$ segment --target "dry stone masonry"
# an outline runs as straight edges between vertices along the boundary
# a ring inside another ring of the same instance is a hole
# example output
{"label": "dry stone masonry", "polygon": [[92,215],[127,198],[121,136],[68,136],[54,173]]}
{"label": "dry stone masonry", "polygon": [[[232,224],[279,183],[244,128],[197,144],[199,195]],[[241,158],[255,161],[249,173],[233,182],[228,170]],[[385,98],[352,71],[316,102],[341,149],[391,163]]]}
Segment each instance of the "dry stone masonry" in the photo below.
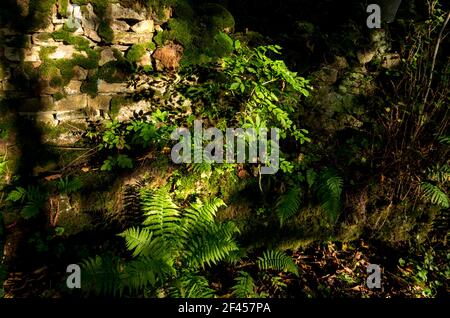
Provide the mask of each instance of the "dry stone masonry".
{"label": "dry stone masonry", "polygon": [[[106,1],[106,7],[99,11],[95,5],[101,0],[84,1],[76,0],[59,0],[51,9],[51,16],[47,24],[24,35],[8,27],[0,28],[0,37],[4,43],[0,49],[0,98],[4,101],[14,101],[14,107],[20,115],[33,119],[45,125],[56,126],[65,121],[85,122],[88,117],[105,117],[110,113],[112,100],[133,93],[133,88],[127,84],[130,75],[120,66],[164,69],[164,62],[168,63],[167,68],[173,69],[178,63],[182,53],[182,46],[172,45],[156,50],[156,46],[152,41],[156,32],[163,31],[162,25],[170,19],[172,12],[170,8],[164,8],[162,16],[144,7],[127,8],[116,1]],[[29,10],[25,1],[21,3],[24,14]],[[154,51],[161,61],[155,61]],[[141,102],[137,107],[144,107]]]}

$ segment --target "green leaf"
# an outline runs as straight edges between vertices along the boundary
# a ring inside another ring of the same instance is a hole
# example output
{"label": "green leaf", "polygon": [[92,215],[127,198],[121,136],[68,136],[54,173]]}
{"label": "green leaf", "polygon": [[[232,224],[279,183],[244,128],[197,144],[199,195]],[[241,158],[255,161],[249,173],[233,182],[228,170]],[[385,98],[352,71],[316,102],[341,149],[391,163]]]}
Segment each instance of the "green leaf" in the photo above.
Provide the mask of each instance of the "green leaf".
{"label": "green leaf", "polygon": [[19,201],[23,201],[26,195],[27,191],[22,187],[17,187],[17,188],[9,193],[6,199],[7,201],[11,201],[15,202]]}
{"label": "green leaf", "polygon": [[278,250],[272,251],[268,251],[264,252],[262,257],[259,257],[257,261],[258,267],[262,270],[268,270],[268,269],[288,272],[292,273],[297,276],[299,276],[297,264],[296,266],[295,262],[291,258],[283,252]]}
{"label": "green leaf", "polygon": [[285,192],[278,200],[276,205],[276,209],[277,215],[280,221],[280,223],[282,226],[285,222],[287,220],[297,213],[300,207],[302,194],[301,190],[297,187],[292,187]]}

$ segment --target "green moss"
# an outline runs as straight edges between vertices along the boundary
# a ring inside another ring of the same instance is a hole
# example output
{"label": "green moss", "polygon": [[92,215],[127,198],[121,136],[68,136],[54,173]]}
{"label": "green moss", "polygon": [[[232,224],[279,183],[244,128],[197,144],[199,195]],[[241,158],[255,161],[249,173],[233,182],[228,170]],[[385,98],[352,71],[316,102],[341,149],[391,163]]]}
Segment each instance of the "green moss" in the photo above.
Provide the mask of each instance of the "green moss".
{"label": "green moss", "polygon": [[160,47],[162,47],[164,44],[164,32],[159,32],[155,37],[154,35],[153,41]]}
{"label": "green moss", "polygon": [[33,28],[40,28],[45,26],[50,23],[51,11],[53,6],[56,2],[56,0],[30,0],[29,5],[29,10],[30,14],[28,16],[29,20],[27,21],[29,26]]}
{"label": "green moss", "polygon": [[37,68],[35,68],[32,62],[24,62],[22,66],[22,70],[24,74],[29,80],[36,79],[39,77],[39,72]]}
{"label": "green moss", "polygon": [[58,76],[52,77],[50,81],[50,86],[55,88],[58,87],[62,87],[64,83],[64,82],[63,78],[59,75]]}
{"label": "green moss", "polygon": [[48,46],[50,47],[42,47],[40,50],[39,55],[41,60],[43,61],[48,60],[48,56],[56,51],[57,47],[53,46]]}
{"label": "green moss", "polygon": [[193,6],[191,1],[177,1],[175,7],[174,14],[176,18],[169,20],[167,30],[159,33],[154,37],[154,42],[160,47],[171,41],[177,42],[183,45],[184,49],[184,53],[181,62],[181,66],[209,63],[229,53],[232,49],[229,44],[229,40],[225,39],[220,33],[226,30],[233,30],[235,25],[234,19],[230,12],[220,5],[211,3],[197,7]]}
{"label": "green moss", "polygon": [[108,43],[112,43],[114,39],[114,33],[109,24],[107,21],[102,21],[99,26],[98,30],[98,34],[102,39],[104,42]]}
{"label": "green moss", "polygon": [[53,94],[53,97],[55,101],[58,101],[63,99],[67,96],[65,94],[61,92],[56,92],[58,93]]}
{"label": "green moss", "polygon": [[96,51],[91,49],[86,52],[88,56],[89,57],[86,57],[80,54],[75,54],[73,58],[73,62],[74,64],[86,69],[97,69],[100,58],[100,54]]}
{"label": "green moss", "polygon": [[75,65],[74,61],[70,60],[62,59],[58,60],[56,60],[55,63],[58,68],[59,69],[64,83],[68,83],[73,77],[74,75],[73,68]]}
{"label": "green moss", "polygon": [[69,0],[58,0],[58,12],[61,16],[66,17],[67,17],[67,11],[69,3]]}
{"label": "green moss", "polygon": [[203,12],[203,16],[205,17],[206,24],[209,30],[210,30],[214,33],[220,32],[226,29],[230,29],[230,30],[234,29],[235,25],[235,21],[233,17],[229,11],[222,6],[218,4],[212,3],[208,3],[201,8]]}
{"label": "green moss", "polygon": [[75,36],[70,32],[66,30],[62,29],[52,33],[52,36],[55,41],[63,41],[63,43],[67,44],[74,45],[77,50],[86,51],[90,49],[90,42],[86,39],[80,36]]}
{"label": "green moss", "polygon": [[130,103],[130,99],[126,97],[122,96],[116,96],[111,99],[109,112],[112,117],[114,118],[118,115],[121,108],[121,107]]}
{"label": "green moss", "polygon": [[96,73],[87,78],[89,79],[83,83],[80,89],[81,91],[82,92],[87,94],[92,97],[93,97],[97,96],[98,92],[98,74]]}
{"label": "green moss", "polygon": [[47,79],[51,79],[57,77],[61,75],[60,71],[53,62],[54,61],[46,61],[42,63],[39,69],[39,72],[40,78]]}
{"label": "green moss", "polygon": [[134,44],[128,51],[126,57],[130,62],[138,62],[146,52],[146,46],[143,44]]}

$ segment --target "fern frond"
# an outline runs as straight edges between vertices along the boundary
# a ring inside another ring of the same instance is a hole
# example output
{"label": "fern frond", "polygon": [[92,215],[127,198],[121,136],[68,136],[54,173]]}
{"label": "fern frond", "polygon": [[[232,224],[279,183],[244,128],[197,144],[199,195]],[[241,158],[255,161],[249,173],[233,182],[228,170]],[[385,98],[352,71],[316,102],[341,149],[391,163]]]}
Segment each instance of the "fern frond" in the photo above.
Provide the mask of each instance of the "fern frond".
{"label": "fern frond", "polygon": [[66,177],[59,180],[58,185],[58,189],[60,193],[70,194],[75,192],[82,188],[83,184],[81,180],[78,178],[74,178],[70,180],[68,176],[66,176]]}
{"label": "fern frond", "polygon": [[233,295],[234,297],[241,298],[256,298],[260,296],[255,292],[256,288],[254,281],[250,274],[246,272],[240,270],[239,275],[239,276],[235,278],[236,284],[232,287]]}
{"label": "fern frond", "polygon": [[167,277],[174,276],[176,272],[172,265],[162,259],[157,259],[146,257],[140,257],[127,263],[126,264],[120,276],[120,283],[123,288],[128,288],[132,293],[140,291],[149,285],[154,287],[159,282],[163,282]]}
{"label": "fern frond", "polygon": [[85,290],[94,290],[96,294],[114,294],[121,290],[120,267],[118,258],[101,257],[97,255],[96,257],[87,259],[82,262],[82,286],[87,286]]}
{"label": "fern frond", "polygon": [[446,193],[442,191],[439,187],[427,182],[422,182],[421,185],[421,191],[422,189],[424,199],[432,203],[433,204],[438,205],[444,208],[450,208],[449,199]]}
{"label": "fern frond", "polygon": [[286,220],[290,218],[297,213],[300,207],[301,203],[301,198],[302,194],[301,190],[297,187],[292,187],[285,193],[280,197],[276,205],[276,212],[279,219],[281,225],[283,225]]}
{"label": "fern frond", "polygon": [[282,251],[276,250],[270,250],[263,253],[263,256],[258,258],[257,263],[258,267],[262,270],[268,270],[268,269],[288,272],[292,273],[297,276],[299,275],[297,266],[290,256],[289,256]]}
{"label": "fern frond", "polygon": [[217,264],[220,261],[224,259],[232,252],[238,250],[237,244],[233,238],[234,234],[239,231],[235,224],[231,222],[220,224],[211,224],[208,232],[200,232],[192,235],[189,241],[186,242],[186,248],[185,259],[192,269],[200,267],[203,268],[207,265]]}
{"label": "fern frond", "polygon": [[195,203],[191,203],[190,207],[185,209],[183,214],[183,218],[182,227],[184,232],[188,235],[191,231],[200,230],[204,227],[208,227],[209,225],[214,223],[215,216],[219,208],[225,206],[225,204],[222,199],[217,198],[213,198],[212,200],[204,202],[200,201],[200,200]]}
{"label": "fern frond", "polygon": [[163,187],[152,192],[144,187],[141,191],[142,209],[146,218],[143,224],[156,236],[163,236],[167,238],[174,237],[178,234],[179,230],[180,214],[177,205],[173,202],[171,197],[167,188]]}
{"label": "fern frond", "polygon": [[331,220],[335,221],[341,208],[341,197],[343,185],[343,179],[339,176],[335,170],[330,168],[323,171],[320,175],[316,182],[315,186],[318,198],[320,202],[322,208],[327,214]]}
{"label": "fern frond", "polygon": [[140,255],[144,249],[146,249],[150,243],[152,239],[153,234],[149,228],[145,228],[141,229],[137,228],[130,228],[118,235],[125,238],[126,244],[127,249],[133,252],[133,257],[136,257]]}
{"label": "fern frond", "polygon": [[173,298],[214,298],[214,290],[209,287],[209,282],[205,277],[188,273],[179,278],[169,289],[169,296]]}

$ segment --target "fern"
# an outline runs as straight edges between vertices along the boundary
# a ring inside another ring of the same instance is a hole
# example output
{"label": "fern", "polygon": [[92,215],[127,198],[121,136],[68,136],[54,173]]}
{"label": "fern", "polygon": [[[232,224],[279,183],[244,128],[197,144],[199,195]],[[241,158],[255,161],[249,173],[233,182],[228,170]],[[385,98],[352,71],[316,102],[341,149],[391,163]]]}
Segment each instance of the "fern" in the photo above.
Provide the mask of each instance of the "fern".
{"label": "fern", "polygon": [[206,202],[197,201],[196,203],[191,203],[190,207],[185,209],[183,214],[183,218],[182,229],[187,236],[191,231],[204,229],[204,227],[207,227],[214,223],[215,217],[217,212],[219,208],[225,206],[225,203],[220,198],[215,198],[211,200]]}
{"label": "fern", "polygon": [[238,229],[232,221],[227,223],[219,224],[212,224],[207,232],[199,233],[191,236],[186,245],[185,259],[191,268],[196,268],[200,267],[203,268],[207,265],[217,264],[219,261],[223,260],[232,252],[238,250],[237,244],[233,238],[234,233],[238,232]]}
{"label": "fern", "polygon": [[179,230],[179,217],[180,217],[177,205],[171,199],[168,189],[163,187],[153,192],[148,190],[147,188],[143,188],[141,193],[142,209],[146,218],[143,224],[156,236],[163,236],[169,239],[172,237],[176,236]]}
{"label": "fern", "polygon": [[421,185],[421,191],[422,189],[424,199],[432,203],[433,204],[438,205],[444,208],[449,208],[450,204],[449,203],[449,199],[445,192],[444,192],[437,186],[427,182],[422,182]]}
{"label": "fern", "polygon": [[122,291],[123,287],[120,277],[120,268],[118,259],[116,258],[105,257],[103,258],[97,255],[93,258],[89,258],[82,263],[82,286],[87,286],[86,290],[94,290],[98,294],[115,294]]}
{"label": "fern", "polygon": [[326,212],[328,216],[332,221],[336,221],[336,220],[341,208],[341,201],[340,201],[343,185],[343,179],[339,176],[335,170],[329,168],[320,173],[319,177],[315,183],[316,192],[322,209]]}
{"label": "fern", "polygon": [[240,270],[239,275],[239,276],[235,278],[236,284],[232,287],[233,295],[234,296],[238,298],[258,298],[259,294],[255,292],[256,288],[254,281],[250,274],[246,272]]}
{"label": "fern", "polygon": [[281,251],[277,250],[272,250],[270,251],[263,252],[263,256],[258,258],[257,263],[258,267],[262,270],[268,270],[268,269],[288,272],[292,273],[298,277],[298,268],[294,261],[288,255]]}
{"label": "fern", "polygon": [[239,230],[233,222],[220,223],[216,222],[215,217],[219,208],[225,205],[221,199],[216,198],[205,202],[199,201],[193,203],[181,213],[178,208],[172,200],[167,188],[162,188],[152,192],[145,188],[141,192],[141,205],[146,217],[142,228],[132,227],[118,235],[125,239],[126,248],[132,252],[133,260],[116,267],[121,270],[107,271],[103,269],[104,261],[100,258],[90,259],[85,262],[85,268],[94,276],[97,271],[101,274],[92,286],[99,292],[106,292],[111,291],[111,286],[103,283],[103,277],[110,275],[117,287],[114,292],[126,290],[133,294],[141,291],[147,287],[161,287],[167,284],[173,287],[171,292],[176,292],[185,297],[202,297],[211,296],[212,290],[208,289],[204,282],[190,282],[181,278],[177,279],[174,286],[172,280],[175,276],[178,269],[184,269],[187,276],[192,271],[212,265],[231,257],[233,252],[240,251],[233,237]]}
{"label": "fern", "polygon": [[64,178],[59,180],[58,185],[58,189],[60,193],[64,194],[68,194],[73,193],[81,189],[83,185],[82,181],[78,178],[74,178],[71,180],[67,176]]}
{"label": "fern", "polygon": [[210,298],[214,297],[214,290],[209,287],[209,282],[205,277],[196,275],[190,273],[186,273],[175,282],[169,289],[169,296],[175,298]]}
{"label": "fern", "polygon": [[301,198],[302,194],[301,190],[297,187],[292,187],[284,194],[280,197],[276,205],[276,211],[281,225],[283,225],[285,221],[297,213],[300,207],[301,203]]}
{"label": "fern", "polygon": [[118,235],[125,238],[126,244],[127,249],[133,252],[133,257],[136,257],[140,255],[144,249],[148,247],[151,241],[153,234],[149,228],[145,228],[141,229],[137,228],[131,228]]}
{"label": "fern", "polygon": [[145,257],[140,257],[125,264],[125,267],[120,276],[120,284],[123,288],[127,288],[132,292],[139,292],[148,285],[155,286],[159,282],[163,282],[167,277],[174,276],[176,272],[171,263],[162,259]]}

